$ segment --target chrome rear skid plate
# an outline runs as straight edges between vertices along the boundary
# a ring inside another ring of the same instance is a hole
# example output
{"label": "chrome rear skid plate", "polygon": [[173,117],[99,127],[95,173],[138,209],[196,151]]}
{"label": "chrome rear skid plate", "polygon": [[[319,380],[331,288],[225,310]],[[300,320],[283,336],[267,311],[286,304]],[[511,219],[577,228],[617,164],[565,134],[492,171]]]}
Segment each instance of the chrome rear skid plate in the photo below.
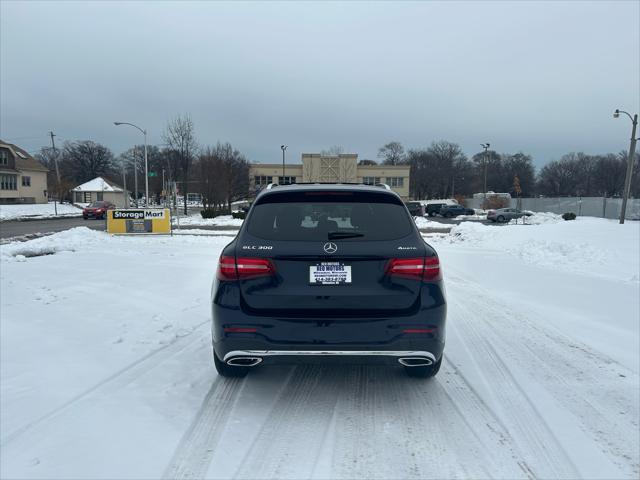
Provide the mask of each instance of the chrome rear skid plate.
{"label": "chrome rear skid plate", "polygon": [[308,356],[328,357],[343,356],[347,357],[352,356],[361,356],[390,357],[397,358],[400,364],[409,367],[426,366],[436,363],[436,358],[431,352],[423,351],[377,351],[333,350],[238,350],[227,353],[224,357],[223,361],[228,364],[233,365],[238,365],[234,360],[239,358],[246,359],[260,359],[252,365],[246,366],[254,366],[261,362],[264,357],[287,356],[301,357]]}

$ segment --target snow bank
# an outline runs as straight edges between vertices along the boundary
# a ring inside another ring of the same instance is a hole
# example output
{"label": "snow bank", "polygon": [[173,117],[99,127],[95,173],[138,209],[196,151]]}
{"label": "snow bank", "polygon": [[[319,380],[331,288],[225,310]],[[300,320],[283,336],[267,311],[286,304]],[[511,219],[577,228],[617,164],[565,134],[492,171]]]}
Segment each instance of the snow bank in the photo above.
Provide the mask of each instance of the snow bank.
{"label": "snow bank", "polygon": [[[0,205],[0,221],[21,219],[22,218],[45,218],[56,217],[54,203],[51,202],[47,204],[31,204],[9,205]],[[73,205],[57,203],[57,217],[72,217],[81,216],[82,211]]]}
{"label": "snow bank", "polygon": [[109,235],[104,232],[97,231],[84,227],[78,227],[52,235],[39,238],[25,242],[16,242],[0,245],[0,260],[5,261],[10,261],[13,259],[22,260],[26,257],[32,257],[55,254],[61,252],[72,252],[85,247],[89,247],[97,241],[102,240]]}
{"label": "snow bank", "polygon": [[[561,215],[549,212],[537,212],[532,215],[525,218],[524,223],[535,225],[549,224],[552,223],[565,222]],[[508,223],[513,224],[522,224],[524,219],[522,219],[512,220]]]}
{"label": "snow bank", "polygon": [[475,222],[464,222],[453,227],[449,236],[429,240],[435,244],[453,244],[498,250],[506,254],[520,258],[523,262],[541,267],[618,279],[623,281],[640,282],[638,267],[640,263],[640,222],[628,222],[624,225],[620,225],[614,220],[580,217],[573,221],[563,221],[559,215],[551,214],[537,214],[526,221],[537,219],[539,223],[496,225],[487,225]]}
{"label": "snow bank", "polygon": [[181,226],[235,226],[239,227],[243,224],[243,219],[236,219],[229,215],[223,215],[212,218],[203,219],[200,214],[191,216],[177,218],[173,217],[173,222],[174,226],[180,225]]}

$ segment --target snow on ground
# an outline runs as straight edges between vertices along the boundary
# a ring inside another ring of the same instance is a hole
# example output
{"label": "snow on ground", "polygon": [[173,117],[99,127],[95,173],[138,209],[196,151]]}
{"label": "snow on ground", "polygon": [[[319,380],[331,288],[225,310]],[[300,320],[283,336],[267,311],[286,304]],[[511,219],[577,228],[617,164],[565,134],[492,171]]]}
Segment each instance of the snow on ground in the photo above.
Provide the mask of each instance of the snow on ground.
{"label": "snow on ground", "polygon": [[440,222],[432,220],[427,217],[413,217],[417,227],[420,229],[428,228],[433,229],[439,229],[448,231],[451,227],[451,224],[444,224]]}
{"label": "snow on ground", "polygon": [[175,229],[177,225],[184,226],[235,226],[239,227],[243,224],[243,219],[235,219],[230,215],[223,215],[212,218],[203,219],[200,213],[186,217],[182,216],[177,219],[173,216],[172,221]]}
{"label": "snow on ground", "polygon": [[[464,222],[452,228],[450,236],[446,237],[446,242],[460,245],[501,250],[504,254],[517,257],[525,263],[561,271],[571,271],[583,274],[600,276],[637,284],[640,280],[638,269],[640,250],[638,246],[638,233],[640,229],[640,222],[629,222],[621,226],[617,221],[590,217],[581,217],[572,221],[565,221],[555,214],[549,214],[545,217],[536,215],[541,222],[537,225],[528,224],[486,225],[475,222]],[[534,219],[533,215],[527,222]]]}
{"label": "snow on ground", "polygon": [[[439,376],[429,381],[407,378],[399,368],[368,366],[286,366],[257,368],[245,379],[217,378],[211,360],[209,329],[209,292],[219,253],[230,238],[210,236],[116,237],[82,228],[23,243],[0,246],[0,478],[626,478],[639,478],[639,315],[638,281],[640,225],[582,219],[554,224],[487,226],[466,222],[449,235],[426,236],[438,251],[444,270],[449,306],[446,358]],[[544,261],[544,253],[555,255],[554,261]],[[524,255],[526,241],[532,255]]]}
{"label": "snow on ground", "polygon": [[[0,221],[21,219],[26,218],[50,218],[56,216],[54,202],[44,204],[29,204],[7,205],[0,205]],[[73,205],[67,204],[63,204],[57,203],[57,217],[76,217],[82,215],[82,211]]]}

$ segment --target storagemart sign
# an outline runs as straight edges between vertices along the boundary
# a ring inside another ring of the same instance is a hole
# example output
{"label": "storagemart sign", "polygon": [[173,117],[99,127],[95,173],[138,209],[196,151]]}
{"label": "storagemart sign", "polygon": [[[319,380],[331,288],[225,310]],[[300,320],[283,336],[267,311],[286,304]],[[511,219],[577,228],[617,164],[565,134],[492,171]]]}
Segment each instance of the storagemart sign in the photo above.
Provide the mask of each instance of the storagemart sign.
{"label": "storagemart sign", "polygon": [[164,234],[171,233],[170,213],[169,209],[118,209],[108,211],[107,226],[108,233],[117,234]]}
{"label": "storagemart sign", "polygon": [[165,209],[147,209],[145,210],[141,209],[139,210],[113,210],[113,219],[116,220],[126,219],[133,220],[140,220],[165,219]]}

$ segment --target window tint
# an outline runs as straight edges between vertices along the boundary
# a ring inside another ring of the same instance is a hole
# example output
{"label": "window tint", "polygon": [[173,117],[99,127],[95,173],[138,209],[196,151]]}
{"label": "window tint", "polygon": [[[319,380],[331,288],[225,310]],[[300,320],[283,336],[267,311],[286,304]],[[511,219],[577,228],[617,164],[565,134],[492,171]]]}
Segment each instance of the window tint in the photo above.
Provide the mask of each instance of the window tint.
{"label": "window tint", "polygon": [[[247,221],[247,233],[260,238],[274,240],[301,241],[327,241],[330,233],[341,232],[340,241],[366,241],[389,240],[405,237],[414,231],[411,219],[402,203],[395,196],[354,192],[317,192],[296,192],[292,194],[274,194],[268,195],[255,204]],[[348,234],[355,234],[348,239]]]}

